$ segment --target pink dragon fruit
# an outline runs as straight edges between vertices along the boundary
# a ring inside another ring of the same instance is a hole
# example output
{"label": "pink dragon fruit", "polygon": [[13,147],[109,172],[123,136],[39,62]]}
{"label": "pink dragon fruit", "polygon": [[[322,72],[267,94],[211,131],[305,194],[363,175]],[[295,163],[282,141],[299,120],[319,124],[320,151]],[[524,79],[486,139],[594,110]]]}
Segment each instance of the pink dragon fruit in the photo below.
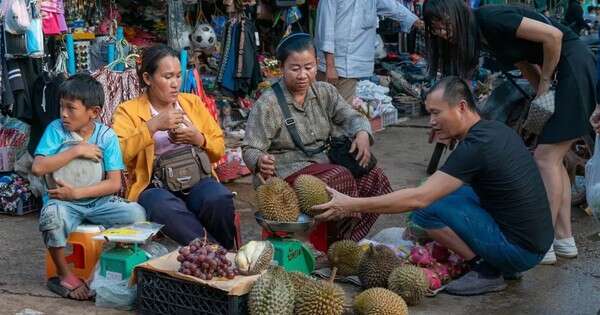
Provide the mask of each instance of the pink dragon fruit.
{"label": "pink dragon fruit", "polygon": [[423,268],[423,270],[425,274],[429,284],[429,289],[434,290],[438,289],[442,286],[442,282],[437,274],[433,271],[432,270]]}
{"label": "pink dragon fruit", "polygon": [[449,256],[448,260],[448,264],[447,264],[450,277],[453,279],[455,279],[459,277],[468,270],[468,267],[464,260],[459,256],[458,255],[453,253]]}
{"label": "pink dragon fruit", "polygon": [[443,283],[447,283],[450,279],[450,276],[449,271],[447,266],[437,262],[436,261],[431,268],[431,270],[435,272]]}
{"label": "pink dragon fruit", "polygon": [[433,260],[430,254],[425,247],[419,245],[415,245],[412,249],[410,254],[409,261],[413,264],[420,266],[430,266],[433,262]]}
{"label": "pink dragon fruit", "polygon": [[435,261],[442,263],[447,262],[449,255],[450,257],[450,252],[447,248],[440,244],[434,241],[426,244],[425,246]]}

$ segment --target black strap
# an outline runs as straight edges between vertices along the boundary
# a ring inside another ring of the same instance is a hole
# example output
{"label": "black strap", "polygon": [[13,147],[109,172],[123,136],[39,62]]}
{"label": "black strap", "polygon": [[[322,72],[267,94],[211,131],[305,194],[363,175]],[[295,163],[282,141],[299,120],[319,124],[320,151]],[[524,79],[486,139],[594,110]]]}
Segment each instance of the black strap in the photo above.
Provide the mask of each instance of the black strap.
{"label": "black strap", "polygon": [[277,83],[272,86],[272,88],[277,98],[278,103],[282,111],[283,117],[284,118],[283,122],[287,129],[296,147],[298,147],[306,156],[311,157],[322,152],[326,149],[326,145],[316,149],[308,149],[305,147],[296,127],[296,122],[292,115],[280,85],[281,84]]}
{"label": "black strap", "polygon": [[512,74],[511,74],[504,70],[502,70],[502,72],[507,79],[513,84],[528,101],[532,101],[534,97],[525,91],[515,80]]}

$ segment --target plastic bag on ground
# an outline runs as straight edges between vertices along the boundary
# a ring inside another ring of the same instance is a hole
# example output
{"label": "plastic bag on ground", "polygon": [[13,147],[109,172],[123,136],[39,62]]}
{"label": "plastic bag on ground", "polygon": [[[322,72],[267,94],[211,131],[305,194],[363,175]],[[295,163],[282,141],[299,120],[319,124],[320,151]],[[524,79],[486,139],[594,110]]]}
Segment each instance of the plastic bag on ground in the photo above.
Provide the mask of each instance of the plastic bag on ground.
{"label": "plastic bag on ground", "polygon": [[103,276],[100,273],[100,267],[98,262],[93,280],[90,286],[90,288],[96,292],[95,303],[96,307],[117,309],[120,310],[132,310],[135,308],[135,304],[137,292],[137,286],[128,287],[129,278],[122,280],[113,280]]}
{"label": "plastic bag on ground", "polygon": [[412,241],[403,239],[405,228],[397,227],[384,229],[369,239],[364,239],[359,242],[359,245],[373,244],[374,245],[386,245],[396,253],[399,257],[406,258],[407,255],[411,250],[414,245]]}
{"label": "plastic bag on ground", "polygon": [[597,133],[596,138],[594,153],[590,160],[586,164],[585,170],[586,190],[586,197],[588,205],[592,210],[594,217],[598,220],[600,220],[600,145],[598,142],[600,137]]}

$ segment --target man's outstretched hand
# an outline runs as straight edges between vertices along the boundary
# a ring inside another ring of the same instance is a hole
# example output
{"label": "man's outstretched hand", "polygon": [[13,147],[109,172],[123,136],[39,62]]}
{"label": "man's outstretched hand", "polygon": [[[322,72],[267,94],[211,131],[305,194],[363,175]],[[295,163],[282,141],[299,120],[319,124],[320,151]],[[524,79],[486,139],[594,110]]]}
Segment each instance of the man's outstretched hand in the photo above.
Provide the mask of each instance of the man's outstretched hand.
{"label": "man's outstretched hand", "polygon": [[354,206],[355,202],[354,198],[351,197],[339,192],[327,186],[327,190],[331,197],[332,197],[330,201],[324,204],[312,207],[313,210],[324,211],[322,214],[315,216],[316,221],[325,221],[338,220],[346,217],[350,215]]}

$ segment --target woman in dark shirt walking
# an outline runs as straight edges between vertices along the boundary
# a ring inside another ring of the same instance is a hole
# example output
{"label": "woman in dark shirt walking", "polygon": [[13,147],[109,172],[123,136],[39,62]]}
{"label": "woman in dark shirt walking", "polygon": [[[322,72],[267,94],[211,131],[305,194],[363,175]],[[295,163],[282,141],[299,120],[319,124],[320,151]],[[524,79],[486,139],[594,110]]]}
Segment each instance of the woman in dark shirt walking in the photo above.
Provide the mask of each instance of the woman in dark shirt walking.
{"label": "woman in dark shirt walking", "polygon": [[552,264],[556,262],[556,254],[565,257],[576,257],[577,251],[571,229],[571,197],[570,182],[562,161],[574,140],[591,131],[587,121],[596,103],[596,92],[595,59],[590,51],[569,28],[526,7],[506,5],[488,5],[472,11],[463,0],[429,0],[423,8],[431,68],[445,75],[456,74],[469,79],[477,67],[481,50],[487,50],[505,68],[516,66],[530,83],[539,96],[548,92],[552,81],[556,78],[555,112],[546,124],[539,137],[535,155],[549,198],[555,229],[555,242],[541,263]]}

